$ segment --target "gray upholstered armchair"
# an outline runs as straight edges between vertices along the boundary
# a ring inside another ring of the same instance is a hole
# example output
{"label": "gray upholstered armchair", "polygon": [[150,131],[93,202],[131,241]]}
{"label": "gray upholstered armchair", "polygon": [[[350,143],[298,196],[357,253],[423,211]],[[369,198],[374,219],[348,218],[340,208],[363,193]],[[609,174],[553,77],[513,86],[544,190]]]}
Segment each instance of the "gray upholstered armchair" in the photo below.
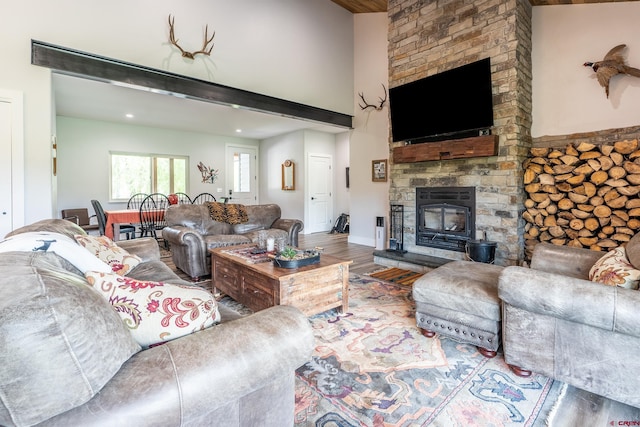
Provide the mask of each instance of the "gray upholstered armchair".
{"label": "gray upholstered armchair", "polygon": [[245,206],[249,221],[237,224],[231,224],[212,219],[209,209],[206,204],[200,205],[181,204],[169,206],[165,215],[167,225],[162,232],[163,238],[170,244],[173,262],[179,268],[195,280],[202,276],[211,274],[211,259],[208,250],[220,247],[257,242],[259,231],[263,230],[267,231],[267,237],[284,237],[288,245],[298,246],[298,234],[303,228],[303,221],[295,219],[281,219],[281,208],[276,204],[252,205]]}
{"label": "gray upholstered armchair", "polygon": [[[504,269],[499,281],[499,296],[503,302],[503,347],[506,362],[515,368],[514,372],[526,375],[531,370],[577,387],[640,408],[640,359],[638,355],[640,348],[640,291],[605,285],[588,280],[590,268],[605,253],[592,250],[540,243],[535,247],[530,268],[512,266]],[[640,267],[631,254],[640,250],[640,234],[627,243],[627,256],[636,269]]]}

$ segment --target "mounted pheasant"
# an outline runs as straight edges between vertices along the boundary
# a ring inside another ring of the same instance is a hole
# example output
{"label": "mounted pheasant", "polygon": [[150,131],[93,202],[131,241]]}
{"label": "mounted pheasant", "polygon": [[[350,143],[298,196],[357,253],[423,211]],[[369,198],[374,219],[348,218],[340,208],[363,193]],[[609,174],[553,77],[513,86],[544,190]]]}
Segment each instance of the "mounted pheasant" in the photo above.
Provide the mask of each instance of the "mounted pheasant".
{"label": "mounted pheasant", "polygon": [[607,53],[602,61],[594,62],[586,62],[582,65],[590,67],[596,72],[596,76],[601,86],[605,88],[607,99],[609,95],[609,82],[612,77],[618,74],[626,74],[631,76],[640,77],[640,69],[632,67],[626,65],[622,52],[622,50],[627,46],[624,44],[620,44],[612,49]]}

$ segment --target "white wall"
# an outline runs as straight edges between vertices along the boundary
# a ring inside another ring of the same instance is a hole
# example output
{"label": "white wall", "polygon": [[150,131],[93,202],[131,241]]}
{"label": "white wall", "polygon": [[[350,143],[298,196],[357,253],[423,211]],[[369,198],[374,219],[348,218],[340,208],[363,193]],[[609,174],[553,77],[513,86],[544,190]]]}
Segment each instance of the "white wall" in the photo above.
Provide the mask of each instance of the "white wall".
{"label": "white wall", "polygon": [[600,61],[610,49],[619,44],[627,44],[626,57],[629,65],[640,68],[640,2],[619,2],[614,3],[543,6],[534,7],[532,24],[533,96],[533,115],[532,136],[560,135],[640,125],[640,78],[627,76],[614,77],[611,81],[609,100],[595,77],[595,73],[582,63]]}
{"label": "white wall", "polygon": [[[189,193],[194,196],[202,192],[210,192],[217,198],[225,194],[215,192],[218,188],[227,188],[225,184],[225,143],[230,142],[258,147],[258,141],[244,138],[223,137],[207,134],[171,130],[64,117],[58,117],[57,121],[58,159],[58,209],[85,207],[93,214],[93,209],[90,204],[91,199],[99,199],[105,209],[121,209],[127,206],[123,204],[109,202],[109,151],[116,151],[178,155],[189,155]],[[206,165],[220,170],[219,179],[214,184],[202,183],[201,175],[196,165],[201,161]],[[59,217],[58,211],[53,217]]]}
{"label": "white wall", "polygon": [[[308,185],[306,173],[306,157],[309,153],[331,155],[333,160],[333,172],[332,176],[333,186],[333,212],[332,216],[333,222],[341,212],[348,213],[349,201],[349,194],[346,186],[345,167],[349,165],[349,131],[335,135],[316,131],[298,131],[288,134],[274,137],[260,141],[261,165],[260,183],[261,181],[260,197],[261,203],[275,203],[281,206],[283,218],[305,218],[305,200],[309,200],[306,191]],[[287,158],[295,162],[295,191],[282,191],[281,186],[281,165]],[[306,228],[302,233],[309,232]]]}
{"label": "white wall", "polygon": [[[332,190],[331,211],[334,215],[329,221],[331,225],[327,231],[330,231],[331,227],[335,220],[335,175],[336,140],[335,135],[317,131],[304,130],[304,150],[305,166],[302,172],[305,185],[304,192],[304,196],[305,200],[310,202],[312,195],[309,191],[310,187],[310,180],[317,178],[308,175],[308,160],[310,155],[325,155],[331,157],[332,167],[334,173],[331,177],[333,192]],[[303,220],[306,224],[310,224],[310,203],[305,203]],[[310,232],[310,228],[306,227],[302,232],[306,234]]]}
{"label": "white wall", "polygon": [[334,217],[336,218],[342,213],[349,213],[350,209],[350,189],[346,187],[346,167],[350,167],[350,132],[345,132],[336,135],[336,154],[334,166],[334,185],[335,189],[334,206]]}
{"label": "white wall", "polygon": [[[114,0],[109,2],[61,0],[53,2],[44,0],[26,0],[5,5],[10,12],[0,28],[3,60],[0,69],[0,88],[24,92],[25,154],[25,223],[55,216],[58,209],[54,204],[55,182],[52,176],[51,139],[53,133],[50,70],[30,64],[30,42],[34,39],[129,62],[191,76],[348,114],[353,112],[353,27],[352,14],[328,0],[140,0],[136,1]],[[175,48],[168,44],[168,14],[175,14],[176,36],[188,51],[200,49],[204,24],[216,32],[214,49],[211,58],[200,56],[194,61],[183,59]]]}
{"label": "white wall", "polygon": [[354,127],[350,139],[350,203],[349,201],[350,229],[349,242],[375,247],[375,224],[376,216],[389,217],[389,182],[372,182],[372,160],[389,159],[389,115],[387,102],[381,111],[372,110],[362,111],[357,105],[359,99],[357,92],[363,93],[368,102],[375,103],[383,94],[382,83],[388,89],[388,61],[387,42],[388,22],[386,13],[377,13],[373,14],[355,14],[354,19],[355,47],[354,56],[354,83],[355,87],[354,100],[355,106]]}
{"label": "white wall", "polygon": [[[282,208],[281,217],[303,219],[304,213],[304,132],[299,131],[267,139],[260,141],[260,203],[276,203]],[[295,189],[286,191],[281,190],[281,165],[288,159],[294,162],[295,168],[294,174],[295,180]]]}

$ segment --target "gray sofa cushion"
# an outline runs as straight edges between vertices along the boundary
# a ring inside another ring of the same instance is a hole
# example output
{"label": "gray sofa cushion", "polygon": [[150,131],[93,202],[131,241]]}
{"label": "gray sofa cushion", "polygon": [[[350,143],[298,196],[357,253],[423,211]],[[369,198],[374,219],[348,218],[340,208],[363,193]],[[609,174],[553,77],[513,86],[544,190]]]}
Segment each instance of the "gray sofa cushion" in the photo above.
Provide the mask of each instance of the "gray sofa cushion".
{"label": "gray sofa cushion", "polygon": [[636,269],[640,269],[640,233],[636,233],[627,243],[625,248],[626,250],[627,257],[629,261]]}
{"label": "gray sofa cushion", "polygon": [[34,252],[6,252],[0,258],[0,284],[3,296],[0,300],[0,408],[0,425],[12,426],[32,425],[87,402],[117,373],[122,364],[140,349],[115,311],[94,291],[89,287],[83,278],[65,270],[58,256],[52,253]]}
{"label": "gray sofa cushion", "polygon": [[81,234],[79,235],[88,234],[81,227],[71,221],[60,219],[45,219],[19,228],[12,231],[4,237],[8,237],[27,232],[53,232],[62,234],[73,239],[75,235]]}
{"label": "gray sofa cushion", "polygon": [[498,296],[498,279],[504,267],[495,265],[469,261],[451,261],[429,272],[417,280],[413,286],[413,297],[416,302],[425,302],[458,313],[466,313],[499,322],[501,318],[500,303]]}
{"label": "gray sofa cushion", "polygon": [[276,220],[280,218],[282,212],[278,204],[266,204],[264,205],[246,205],[246,209],[249,220],[247,222],[233,225],[233,231],[237,234],[243,234],[252,231],[266,229],[270,228]]}
{"label": "gray sofa cushion", "polygon": [[243,235],[233,234],[228,234],[226,235],[204,235],[203,237],[206,244],[207,249],[214,249],[220,247],[232,246],[235,245],[251,243],[251,239]]}

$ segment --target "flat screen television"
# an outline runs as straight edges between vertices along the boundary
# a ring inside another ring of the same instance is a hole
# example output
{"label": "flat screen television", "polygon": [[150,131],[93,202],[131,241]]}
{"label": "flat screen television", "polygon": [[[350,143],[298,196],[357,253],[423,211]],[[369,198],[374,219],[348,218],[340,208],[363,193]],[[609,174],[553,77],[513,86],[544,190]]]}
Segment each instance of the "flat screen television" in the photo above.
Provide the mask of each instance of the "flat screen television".
{"label": "flat screen television", "polygon": [[493,123],[493,108],[490,58],[481,60],[390,89],[389,96],[391,123],[393,141],[404,141],[410,143],[431,142],[489,134]]}

